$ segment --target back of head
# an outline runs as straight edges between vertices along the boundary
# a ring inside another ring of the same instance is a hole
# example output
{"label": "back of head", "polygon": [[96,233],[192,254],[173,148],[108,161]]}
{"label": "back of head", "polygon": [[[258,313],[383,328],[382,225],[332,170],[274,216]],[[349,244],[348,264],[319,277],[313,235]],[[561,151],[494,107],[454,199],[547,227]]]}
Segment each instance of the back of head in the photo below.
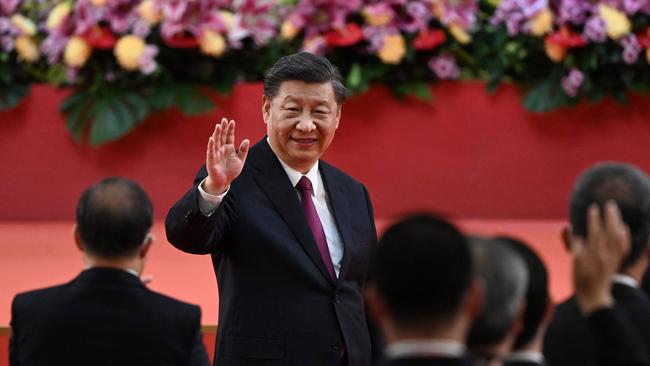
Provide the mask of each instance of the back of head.
{"label": "back of head", "polygon": [[307,52],[301,52],[286,56],[277,61],[267,72],[264,79],[264,95],[270,99],[276,96],[282,83],[286,81],[302,81],[306,83],[315,83],[320,84],[328,82],[332,84],[336,100],[339,105],[343,103],[347,97],[347,89],[343,83],[342,78],[337,68],[331,64],[329,60],[324,57],[315,55]]}
{"label": "back of head", "polygon": [[515,350],[526,345],[534,339],[547,313],[549,305],[548,278],[548,274],[545,265],[536,253],[527,245],[519,240],[507,237],[499,237],[500,240],[519,255],[525,262],[528,272],[529,278],[525,296],[526,304],[523,321],[524,325],[522,332],[518,335],[514,345]]}
{"label": "back of head", "polygon": [[617,203],[622,215],[623,220],[629,227],[632,240],[630,251],[623,265],[624,267],[633,264],[647,247],[650,234],[650,183],[646,174],[639,169],[629,164],[613,162],[595,164],[578,178],[571,195],[569,209],[573,234],[582,237],[586,237],[586,217],[588,207],[593,203],[597,203],[603,213],[605,201],[613,200]]}
{"label": "back of head", "polygon": [[121,178],[107,178],[87,189],[81,196],[78,202],[76,216],[78,233],[85,251],[94,256],[106,258],[124,257],[134,255],[145,239],[152,225],[153,219],[153,210],[152,205],[147,195],[142,188],[132,181]]}
{"label": "back of head", "polygon": [[483,309],[471,328],[467,344],[471,347],[496,344],[504,340],[509,333],[516,319],[518,311],[525,296],[528,280],[528,272],[524,260],[513,250],[507,247],[501,240],[473,237],[469,241],[477,274],[484,282],[485,287]]}
{"label": "back of head", "polygon": [[391,226],[384,234],[374,250],[371,265],[371,278],[377,289],[378,294],[384,301],[391,317],[399,327],[418,329],[446,322],[458,312],[464,296],[471,285],[472,275],[472,266],[471,255],[465,238],[454,226],[436,217],[425,215],[420,215],[407,218]]}

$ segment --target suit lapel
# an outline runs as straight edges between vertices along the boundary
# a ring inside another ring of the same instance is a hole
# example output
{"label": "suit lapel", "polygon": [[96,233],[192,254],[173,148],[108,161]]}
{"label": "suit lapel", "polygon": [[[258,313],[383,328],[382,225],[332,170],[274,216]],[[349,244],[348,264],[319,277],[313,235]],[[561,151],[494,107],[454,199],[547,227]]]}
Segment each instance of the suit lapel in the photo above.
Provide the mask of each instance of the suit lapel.
{"label": "suit lapel", "polygon": [[296,192],[287,175],[266,141],[266,140],[256,144],[255,154],[251,154],[251,163],[259,172],[253,176],[255,181],[266,195],[287,225],[294,234],[303,248],[319,271],[330,283],[332,282],[329,274],[326,268],[304,214]]}
{"label": "suit lapel", "polygon": [[333,178],[334,172],[328,164],[320,161],[320,173],[321,173],[331,208],[343,245],[343,255],[339,278],[343,278],[348,267],[351,256],[349,252],[349,248],[351,241],[351,230],[350,223],[351,218],[348,211],[348,206],[345,199],[345,187]]}

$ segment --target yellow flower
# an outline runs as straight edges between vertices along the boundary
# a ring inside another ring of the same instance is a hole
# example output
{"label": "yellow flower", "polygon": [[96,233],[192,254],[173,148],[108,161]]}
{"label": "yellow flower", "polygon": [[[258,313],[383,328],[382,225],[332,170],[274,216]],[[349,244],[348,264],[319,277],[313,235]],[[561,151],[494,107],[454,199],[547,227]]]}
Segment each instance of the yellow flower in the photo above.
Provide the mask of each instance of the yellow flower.
{"label": "yellow flower", "polygon": [[34,36],[37,30],[36,26],[31,20],[24,16],[20,14],[16,14],[11,17],[11,22],[15,27],[19,29],[22,35],[30,36]]}
{"label": "yellow flower", "polygon": [[561,62],[564,58],[567,52],[565,47],[554,42],[548,41],[550,40],[545,40],[545,49],[546,53],[550,60],[557,63]]}
{"label": "yellow flower", "polygon": [[233,26],[235,21],[235,17],[233,13],[225,10],[221,10],[218,12],[221,19],[226,27],[227,30],[230,30]]}
{"label": "yellow flower", "polygon": [[118,62],[124,69],[132,71],[140,69],[140,61],[146,46],[145,42],[142,38],[132,35],[127,35],[119,39],[116,44],[114,50],[114,54],[116,57]]}
{"label": "yellow flower", "polygon": [[83,66],[87,61],[91,54],[92,49],[88,43],[82,38],[77,36],[72,36],[66,46],[64,53],[64,59],[65,63],[69,66],[78,68]]}
{"label": "yellow flower", "polygon": [[91,0],[91,3],[96,6],[98,7],[102,7],[102,6],[106,5],[107,1],[108,0]]}
{"label": "yellow flower", "polygon": [[386,13],[378,13],[370,11],[367,9],[363,9],[362,13],[366,22],[370,25],[380,27],[388,24],[392,20],[390,14]]}
{"label": "yellow flower", "polygon": [[542,36],[548,33],[552,30],[553,26],[553,15],[549,8],[545,8],[537,13],[529,22],[531,33],[536,36]]}
{"label": "yellow flower", "polygon": [[404,38],[398,34],[394,34],[385,36],[383,44],[377,55],[384,63],[389,64],[398,64],[404,56],[406,51],[406,47]]}
{"label": "yellow flower", "polygon": [[66,17],[71,13],[72,7],[71,2],[65,1],[55,6],[50,12],[46,21],[46,27],[51,30],[58,28],[62,23]]}
{"label": "yellow flower", "polygon": [[448,29],[450,33],[458,42],[462,44],[466,44],[470,42],[471,40],[471,36],[461,27],[457,24],[456,23],[452,23],[449,27]]}
{"label": "yellow flower", "polygon": [[224,38],[220,33],[208,30],[204,32],[204,33],[200,40],[200,48],[203,53],[211,56],[218,57],[224,53],[226,49],[226,42]]}
{"label": "yellow flower", "polygon": [[18,54],[20,58],[28,62],[33,62],[37,61],[40,55],[39,49],[37,45],[31,37],[25,36],[19,36],[15,42],[15,47]]}
{"label": "yellow flower", "polygon": [[154,7],[154,0],[144,0],[139,6],[137,10],[141,18],[151,25],[154,25],[160,22],[162,18],[162,14],[159,10]]}
{"label": "yellow flower", "polygon": [[286,40],[292,40],[299,33],[300,29],[294,25],[291,21],[287,20],[285,21],[284,21],[281,27],[281,37]]}
{"label": "yellow flower", "polygon": [[605,23],[607,33],[610,38],[617,40],[626,35],[630,33],[631,27],[630,21],[625,14],[612,7],[600,3],[599,12]]}

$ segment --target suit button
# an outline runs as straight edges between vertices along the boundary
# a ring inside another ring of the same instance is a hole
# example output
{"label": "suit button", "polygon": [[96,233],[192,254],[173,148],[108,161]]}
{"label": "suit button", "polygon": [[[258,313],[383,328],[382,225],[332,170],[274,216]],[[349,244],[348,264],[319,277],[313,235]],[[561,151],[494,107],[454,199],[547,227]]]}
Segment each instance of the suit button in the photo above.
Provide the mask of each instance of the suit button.
{"label": "suit button", "polygon": [[340,304],[342,300],[340,295],[336,294],[338,295],[335,295],[334,299],[334,303],[336,304]]}
{"label": "suit button", "polygon": [[192,210],[190,209],[188,209],[185,213],[184,217],[185,223],[188,223],[189,221],[189,219],[192,213]]}
{"label": "suit button", "polygon": [[340,352],[341,348],[341,345],[337,343],[335,343],[330,346],[331,350],[336,352]]}

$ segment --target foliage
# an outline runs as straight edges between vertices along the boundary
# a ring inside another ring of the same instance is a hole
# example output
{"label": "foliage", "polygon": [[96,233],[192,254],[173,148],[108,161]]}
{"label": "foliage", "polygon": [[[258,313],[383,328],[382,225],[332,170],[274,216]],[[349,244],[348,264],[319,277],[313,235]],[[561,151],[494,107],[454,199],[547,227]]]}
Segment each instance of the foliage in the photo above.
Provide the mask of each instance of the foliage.
{"label": "foliage", "polygon": [[432,102],[430,85],[438,80],[483,79],[490,93],[503,82],[514,83],[524,90],[523,105],[531,111],[542,112],[576,104],[582,97],[595,103],[607,95],[624,102],[629,91],[646,93],[650,87],[650,0],[505,0],[73,0],[57,1],[29,0],[0,0],[0,109],[14,108],[27,93],[31,82],[46,82],[74,90],[61,106],[70,133],[76,141],[99,145],[121,138],[153,113],[175,107],[186,114],[204,113],[214,108],[212,93],[228,93],[236,82],[261,80],[266,69],[284,55],[302,50],[326,56],[339,67],[349,90],[359,94],[378,82],[388,86],[399,98],[408,95]]}

